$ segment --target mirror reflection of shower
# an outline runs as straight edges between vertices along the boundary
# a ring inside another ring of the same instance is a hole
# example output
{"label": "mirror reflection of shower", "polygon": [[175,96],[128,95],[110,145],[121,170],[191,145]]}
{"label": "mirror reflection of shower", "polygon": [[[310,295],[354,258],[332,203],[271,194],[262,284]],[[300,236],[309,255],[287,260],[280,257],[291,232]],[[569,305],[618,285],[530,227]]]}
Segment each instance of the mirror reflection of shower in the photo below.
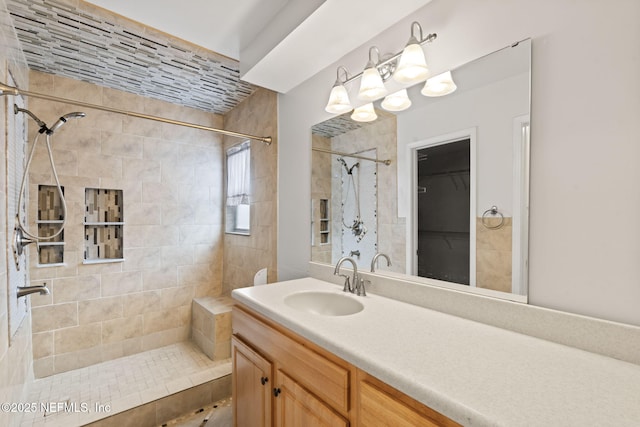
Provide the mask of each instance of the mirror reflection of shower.
{"label": "mirror reflection of shower", "polygon": [[[377,251],[377,163],[343,156],[334,157],[333,169],[332,192],[334,199],[332,204],[341,208],[333,210],[333,226],[339,228],[332,234],[341,236],[341,245],[334,245],[332,258],[338,259],[344,256],[351,256],[360,265],[368,264]],[[370,158],[377,158],[376,149],[371,149],[357,155]]]}
{"label": "mirror reflection of shower", "polygon": [[[342,222],[345,229],[350,230],[355,237],[357,242],[360,242],[367,232],[367,229],[362,219],[360,208],[359,194],[359,181],[357,177],[358,170],[360,163],[358,162],[349,167],[346,162],[342,157],[338,157],[338,161],[343,165],[346,172],[347,180],[345,185],[343,175],[343,190],[346,186],[343,204],[343,211]],[[349,197],[352,193],[353,201],[352,205],[349,202]],[[347,211],[347,207],[352,207],[353,212],[348,212]],[[346,219],[350,213],[352,214],[351,216],[353,220]],[[351,251],[352,253],[356,251]]]}
{"label": "mirror reflection of shower", "polygon": [[24,170],[21,182],[18,199],[18,207],[22,206],[22,202],[29,170],[39,141],[40,136],[44,134],[46,139],[46,147],[53,177],[55,181],[58,193],[60,199],[61,209],[59,229],[52,234],[45,236],[41,236],[36,233],[30,232],[24,223],[21,215],[17,215],[15,233],[15,247],[14,249],[16,256],[22,255],[24,247],[31,243],[37,243],[43,240],[48,240],[53,239],[60,235],[63,231],[66,223],[67,213],[66,203],[55,165],[51,146],[53,134],[58,131],[61,127],[71,119],[82,118],[87,115],[82,112],[72,112],[62,116],[50,127],[29,110],[20,108],[14,105],[14,114],[25,113],[39,125],[39,129],[34,138],[32,145]]}

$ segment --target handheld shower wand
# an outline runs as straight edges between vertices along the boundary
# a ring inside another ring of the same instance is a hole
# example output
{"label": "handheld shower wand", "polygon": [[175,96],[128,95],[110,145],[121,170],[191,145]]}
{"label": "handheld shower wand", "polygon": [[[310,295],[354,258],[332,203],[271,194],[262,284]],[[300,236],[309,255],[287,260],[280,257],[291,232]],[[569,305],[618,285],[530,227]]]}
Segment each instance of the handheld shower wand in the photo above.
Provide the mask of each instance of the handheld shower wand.
{"label": "handheld shower wand", "polygon": [[86,116],[86,114],[82,112],[73,112],[65,115],[61,117],[47,130],[47,134],[50,135],[52,134],[63,125],[70,119],[78,118],[82,118]]}
{"label": "handheld shower wand", "polygon": [[54,234],[47,236],[41,236],[29,232],[23,222],[20,214],[17,215],[17,225],[15,231],[15,244],[14,253],[18,256],[22,254],[24,246],[34,242],[37,243],[41,240],[49,240],[54,238],[61,234],[65,226],[67,214],[66,202],[64,196],[54,163],[50,139],[52,134],[70,119],[75,118],[81,118],[87,115],[81,112],[72,112],[61,117],[49,129],[45,123],[28,110],[14,107],[14,114],[21,112],[28,114],[40,127],[40,128],[34,139],[23,174],[18,200],[18,207],[22,205],[22,200],[25,189],[25,185],[29,170],[37,145],[39,136],[44,133],[46,134],[46,145],[53,176],[59,193],[62,212],[62,222],[58,230]]}

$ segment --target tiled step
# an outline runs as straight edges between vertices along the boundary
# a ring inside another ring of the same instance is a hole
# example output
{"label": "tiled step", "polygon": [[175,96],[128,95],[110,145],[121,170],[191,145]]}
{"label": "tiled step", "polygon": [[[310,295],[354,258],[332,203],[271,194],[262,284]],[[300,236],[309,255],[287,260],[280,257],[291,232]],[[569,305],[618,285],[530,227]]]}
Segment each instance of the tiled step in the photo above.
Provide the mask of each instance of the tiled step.
{"label": "tiled step", "polygon": [[192,318],[191,335],[192,339],[201,350],[212,360],[218,360],[230,358],[231,352],[231,309],[233,305],[233,300],[229,297],[202,297],[193,299],[192,308]]}

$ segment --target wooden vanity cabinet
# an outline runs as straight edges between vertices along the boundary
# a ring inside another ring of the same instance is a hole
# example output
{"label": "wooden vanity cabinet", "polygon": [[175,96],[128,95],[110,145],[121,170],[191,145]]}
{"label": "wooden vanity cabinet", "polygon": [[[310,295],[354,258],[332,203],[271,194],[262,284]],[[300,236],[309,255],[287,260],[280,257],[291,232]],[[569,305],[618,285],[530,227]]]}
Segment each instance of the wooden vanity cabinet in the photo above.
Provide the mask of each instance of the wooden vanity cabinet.
{"label": "wooden vanity cabinet", "polygon": [[[232,342],[234,425],[239,427],[268,426],[325,426],[330,427],[349,426],[349,411],[351,407],[349,388],[353,369],[349,364],[263,317],[237,305],[232,310],[233,337]],[[259,415],[247,415],[250,411]],[[266,398],[265,389],[270,393]]]}
{"label": "wooden vanity cabinet", "polygon": [[233,329],[232,348],[233,378],[232,382],[234,427],[270,426],[285,427],[314,426],[338,427],[359,426],[459,426],[454,422],[311,342],[241,305],[235,305],[232,311],[232,325]]}
{"label": "wooden vanity cabinet", "polygon": [[249,347],[236,337],[232,337],[232,362],[233,366],[232,387],[233,402],[241,402],[241,405],[233,405],[233,418],[238,426],[268,427],[272,425],[271,404],[271,398],[272,364]]}

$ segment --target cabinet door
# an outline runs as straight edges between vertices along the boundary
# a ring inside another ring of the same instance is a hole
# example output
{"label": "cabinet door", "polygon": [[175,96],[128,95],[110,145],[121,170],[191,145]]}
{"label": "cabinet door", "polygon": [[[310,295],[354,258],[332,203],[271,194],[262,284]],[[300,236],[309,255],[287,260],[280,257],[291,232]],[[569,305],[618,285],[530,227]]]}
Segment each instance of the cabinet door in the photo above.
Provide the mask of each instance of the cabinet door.
{"label": "cabinet door", "polygon": [[274,390],[275,400],[275,425],[279,427],[347,427],[349,422],[336,413],[330,408],[284,373],[278,369],[276,380],[276,387]]}
{"label": "cabinet door", "polygon": [[272,425],[271,398],[271,391],[273,387],[272,378],[272,364],[249,347],[236,337],[232,337],[232,361],[233,367],[232,384],[233,412],[234,426],[241,427],[268,427]]}

